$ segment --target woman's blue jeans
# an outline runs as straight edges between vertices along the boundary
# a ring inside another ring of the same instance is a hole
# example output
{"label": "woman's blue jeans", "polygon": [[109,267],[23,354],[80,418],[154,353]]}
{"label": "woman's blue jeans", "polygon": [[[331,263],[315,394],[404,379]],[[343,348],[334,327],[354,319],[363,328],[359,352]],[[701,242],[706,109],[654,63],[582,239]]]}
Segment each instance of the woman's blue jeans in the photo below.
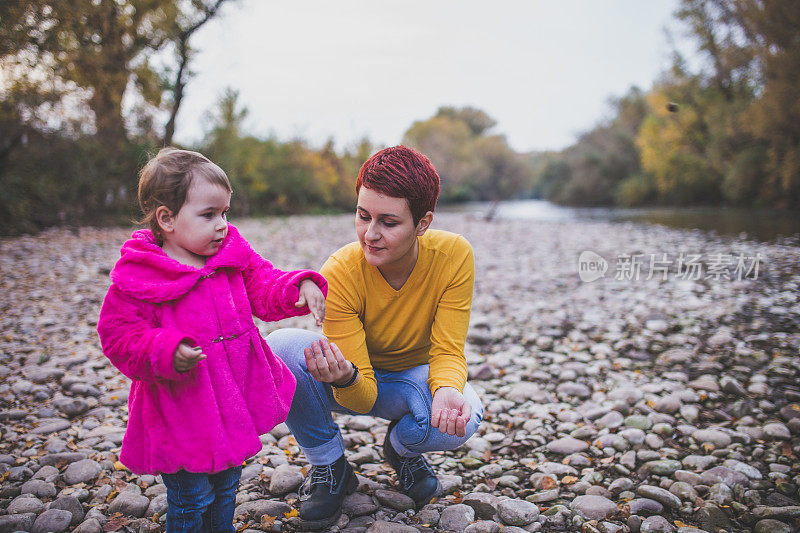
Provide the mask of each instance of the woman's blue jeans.
{"label": "woman's blue jeans", "polygon": [[190,532],[222,532],[227,533],[235,531],[232,524],[234,516],[236,491],[243,468],[239,465],[214,474],[193,473],[182,470],[172,474],[161,474],[162,479],[167,488],[167,533]]}
{"label": "woman's blue jeans", "polygon": [[[465,442],[477,429],[482,419],[483,409],[480,400],[472,387],[467,382],[463,391],[464,396],[471,406],[472,412],[464,437],[446,434],[431,426],[431,414],[432,396],[427,384],[428,374],[428,365],[422,365],[401,371],[393,372],[375,368],[375,375],[377,382],[377,400],[368,415],[391,420],[400,420],[390,437],[393,448],[402,456],[414,456],[425,452],[455,449]],[[287,364],[297,380],[297,387],[286,423],[312,466],[330,464],[343,455],[345,449],[340,430],[333,420],[331,411],[352,414],[360,414],[338,404],[334,398],[331,385],[317,381],[309,373],[305,362],[304,349],[320,339],[321,334],[304,330],[287,328],[272,332],[266,339],[271,350]]]}

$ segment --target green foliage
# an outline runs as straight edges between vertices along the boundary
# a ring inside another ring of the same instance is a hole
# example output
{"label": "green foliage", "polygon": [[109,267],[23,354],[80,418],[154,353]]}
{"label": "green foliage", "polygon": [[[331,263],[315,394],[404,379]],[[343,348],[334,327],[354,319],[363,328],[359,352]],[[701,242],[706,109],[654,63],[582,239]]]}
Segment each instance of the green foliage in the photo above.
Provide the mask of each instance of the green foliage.
{"label": "green foliage", "polygon": [[404,134],[403,144],[416,149],[428,156],[440,175],[441,181],[440,201],[451,202],[474,200],[496,200],[513,197],[532,186],[532,169],[526,158],[517,154],[509,147],[503,136],[487,134],[496,122],[483,111],[468,107],[463,108],[443,107],[430,119],[415,122]]}
{"label": "green foliage", "polygon": [[583,206],[611,205],[617,201],[619,185],[631,176],[640,176],[639,152],[635,144],[635,137],[647,112],[644,94],[637,88],[632,88],[626,95],[611,102],[616,116],[582,135],[576,144],[557,154],[549,154],[545,163],[537,166],[535,191],[543,197],[558,203]]}
{"label": "green foliage", "polygon": [[638,205],[649,203],[686,205],[722,203],[800,208],[800,98],[800,10],[785,0],[683,0],[675,15],[688,27],[705,62],[701,70],[692,73],[678,54],[670,71],[664,73],[645,96],[636,90],[617,102],[613,121],[598,126],[537,170],[537,190],[546,198],[563,203],[583,205],[607,204]]}
{"label": "green foliage", "polygon": [[228,89],[220,99],[216,109],[209,116],[211,127],[199,150],[221,166],[228,174],[233,186],[232,209],[242,215],[307,212],[322,209],[351,209],[355,199],[355,176],[361,163],[371,155],[372,146],[364,140],[351,151],[347,151],[341,156],[336,154],[330,141],[320,150],[314,150],[303,141],[281,142],[273,138],[261,139],[244,133],[244,123],[248,110],[238,105],[238,93]]}

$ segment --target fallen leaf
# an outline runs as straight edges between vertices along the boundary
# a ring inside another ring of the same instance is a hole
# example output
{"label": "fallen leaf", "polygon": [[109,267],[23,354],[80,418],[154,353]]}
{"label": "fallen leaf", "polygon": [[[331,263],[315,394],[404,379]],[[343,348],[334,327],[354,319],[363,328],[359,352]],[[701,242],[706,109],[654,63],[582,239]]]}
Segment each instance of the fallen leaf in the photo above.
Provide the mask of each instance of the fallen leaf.
{"label": "fallen leaf", "polygon": [[296,509],[292,509],[291,511],[283,513],[285,518],[289,519],[290,518],[296,517],[298,515],[298,511]]}
{"label": "fallen leaf", "polygon": [[114,469],[118,471],[123,470],[127,470],[127,469],[120,461],[116,461],[114,464]]}
{"label": "fallen leaf", "polygon": [[562,477],[562,483],[566,485],[572,484],[578,481],[578,478],[574,476],[569,475]]}
{"label": "fallen leaf", "polygon": [[116,513],[112,515],[103,527],[103,531],[108,532],[118,531],[118,530],[132,522],[132,519],[126,517],[121,515],[121,513]]}
{"label": "fallen leaf", "polygon": [[548,490],[556,487],[557,486],[557,482],[552,478],[548,476],[549,477],[543,477],[541,480],[541,486],[542,490]]}
{"label": "fallen leaf", "polygon": [[455,491],[453,494],[454,497],[453,502],[456,504],[460,504],[463,500],[463,496],[459,491]]}
{"label": "fallen leaf", "polygon": [[265,528],[271,528],[273,525],[276,519],[276,517],[264,514],[261,518],[260,521],[261,526]]}
{"label": "fallen leaf", "polygon": [[683,522],[679,520],[675,520],[674,523],[675,526],[679,528],[682,527],[686,527],[686,524]]}

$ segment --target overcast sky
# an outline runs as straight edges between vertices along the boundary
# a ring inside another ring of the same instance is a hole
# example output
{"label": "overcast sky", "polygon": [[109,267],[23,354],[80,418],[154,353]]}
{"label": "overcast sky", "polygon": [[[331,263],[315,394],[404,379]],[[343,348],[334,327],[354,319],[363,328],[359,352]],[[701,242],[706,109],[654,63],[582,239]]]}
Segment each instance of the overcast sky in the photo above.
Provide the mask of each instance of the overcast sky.
{"label": "overcast sky", "polygon": [[198,141],[208,126],[203,113],[212,107],[226,86],[240,91],[240,102],[249,108],[248,131],[261,136],[272,134],[283,140],[300,137],[319,147],[330,136],[341,149],[365,136],[378,145],[398,144],[406,130],[414,121],[428,119],[441,105],[470,106],[482,109],[499,122],[494,131],[505,134],[515,151],[528,151],[565,148],[609,112],[608,97],[623,95],[632,84],[647,89],[670,62],[671,46],[664,30],[668,27],[682,51],[689,50],[682,27],[673,20],[678,0],[452,1],[407,1],[362,0],[277,2],[269,0],[239,0],[223,9],[221,16],[198,32],[191,44],[200,50],[192,66],[194,73],[179,118],[176,139],[182,142]]}

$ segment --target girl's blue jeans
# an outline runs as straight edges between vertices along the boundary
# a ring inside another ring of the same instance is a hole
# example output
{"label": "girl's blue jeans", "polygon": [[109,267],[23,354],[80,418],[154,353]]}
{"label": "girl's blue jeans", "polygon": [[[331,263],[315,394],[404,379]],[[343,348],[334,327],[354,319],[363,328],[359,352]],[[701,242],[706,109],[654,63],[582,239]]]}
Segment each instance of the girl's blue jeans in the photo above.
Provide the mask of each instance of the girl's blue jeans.
{"label": "girl's blue jeans", "polygon": [[[472,410],[464,438],[446,434],[431,426],[431,414],[432,396],[427,384],[428,374],[428,365],[420,365],[406,370],[393,372],[374,368],[377,382],[377,400],[368,415],[391,420],[399,420],[390,437],[393,448],[402,456],[414,456],[425,452],[455,449],[465,442],[477,429],[482,419],[483,409],[480,400],[472,387],[467,383],[464,388],[463,393]],[[345,448],[339,427],[333,422],[332,411],[351,414],[359,414],[338,404],[334,398],[331,386],[313,378],[306,367],[304,349],[320,339],[320,334],[305,330],[285,328],[273,332],[265,338],[271,350],[287,364],[297,380],[297,387],[286,423],[311,465],[325,465],[333,462],[344,454]]]}
{"label": "girl's blue jeans", "polygon": [[193,473],[182,470],[172,474],[161,474],[162,479],[167,488],[167,533],[190,532],[222,532],[227,533],[235,531],[232,524],[234,516],[236,491],[243,467],[238,466],[213,474]]}

